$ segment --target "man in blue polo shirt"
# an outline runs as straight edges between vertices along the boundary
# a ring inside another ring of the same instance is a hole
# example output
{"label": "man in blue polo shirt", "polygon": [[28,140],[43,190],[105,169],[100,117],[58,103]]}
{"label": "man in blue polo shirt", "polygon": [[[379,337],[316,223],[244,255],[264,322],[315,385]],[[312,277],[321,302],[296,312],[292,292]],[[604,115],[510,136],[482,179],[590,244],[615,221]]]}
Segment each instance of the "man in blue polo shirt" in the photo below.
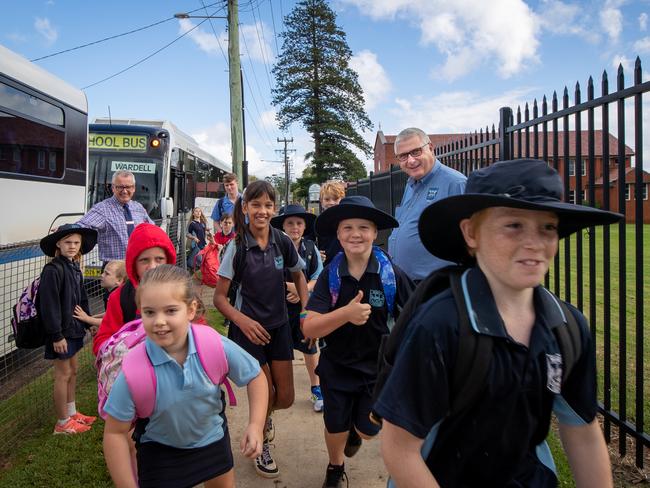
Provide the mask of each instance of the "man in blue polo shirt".
{"label": "man in blue polo shirt", "polygon": [[[406,128],[397,135],[394,145],[395,153],[401,168],[409,177],[400,205],[395,209],[395,216],[400,226],[395,228],[389,238],[388,249],[393,261],[413,280],[417,282],[422,280],[431,272],[452,263],[433,256],[423,247],[418,231],[418,221],[423,210],[433,202],[449,196],[464,193],[466,177],[459,172],[440,163],[433,154],[433,147],[427,134],[418,128]],[[444,235],[438,238],[444,239]]]}

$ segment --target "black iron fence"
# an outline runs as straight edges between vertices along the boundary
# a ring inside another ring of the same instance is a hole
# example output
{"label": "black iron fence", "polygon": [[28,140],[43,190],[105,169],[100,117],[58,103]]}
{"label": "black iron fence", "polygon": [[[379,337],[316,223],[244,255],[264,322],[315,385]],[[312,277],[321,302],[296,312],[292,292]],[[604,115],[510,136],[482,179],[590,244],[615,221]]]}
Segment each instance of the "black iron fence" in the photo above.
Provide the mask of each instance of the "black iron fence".
{"label": "black iron fence", "polygon": [[[509,107],[500,109],[498,131],[493,126],[451,140],[435,149],[437,160],[466,174],[495,161],[527,157],[544,159],[558,170],[563,179],[565,200],[624,213],[627,218],[617,225],[588,230],[563,240],[547,278],[547,286],[559,296],[577,306],[588,317],[596,344],[599,385],[599,408],[604,420],[603,427],[608,444],[613,439],[612,425],[617,429],[619,454],[623,457],[633,447],[636,465],[642,468],[650,446],[645,412],[650,410],[649,378],[650,364],[645,359],[650,346],[650,338],[644,329],[647,325],[646,310],[650,304],[650,269],[646,246],[650,234],[648,198],[650,175],[643,170],[644,154],[643,95],[650,90],[650,82],[642,82],[641,62],[637,57],[633,82],[626,89],[623,68],[619,66],[616,79],[616,90],[610,93],[607,72],[602,75],[600,97],[595,97],[593,79],[589,77],[585,102],[579,83],[575,87],[572,103],[566,87],[560,100],[555,92],[549,105],[545,96],[540,104],[534,99],[532,113],[528,104],[517,108],[516,119]],[[393,213],[402,196],[407,177],[396,167],[387,172],[375,174],[350,186],[348,193],[368,196],[380,209]]]}

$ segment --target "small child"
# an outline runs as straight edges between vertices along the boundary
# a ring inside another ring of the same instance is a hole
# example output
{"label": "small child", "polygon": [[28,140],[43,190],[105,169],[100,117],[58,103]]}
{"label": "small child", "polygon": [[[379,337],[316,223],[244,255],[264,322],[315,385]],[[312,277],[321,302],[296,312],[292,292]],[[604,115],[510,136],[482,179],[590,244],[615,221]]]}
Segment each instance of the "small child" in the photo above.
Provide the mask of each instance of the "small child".
{"label": "small child", "polygon": [[[343,183],[339,181],[330,181],[323,184],[320,191],[320,197],[321,211],[324,211],[334,206],[338,205],[341,199],[345,197],[345,187]],[[340,244],[335,235],[325,236],[318,235],[317,241],[323,263],[325,267],[336,254],[342,250]]]}
{"label": "small child", "polygon": [[[127,278],[124,260],[114,260],[107,263],[100,276],[100,285],[105,292],[104,294],[106,298],[104,304],[106,309],[107,299],[114,290],[123,285]],[[76,306],[74,312],[75,318],[84,322],[90,326],[90,331],[93,336],[96,334],[105,313],[98,314],[91,316],[85,313],[81,306]]]}
{"label": "small child", "polygon": [[[221,415],[222,405],[221,388],[210,380],[201,362],[190,324],[197,312],[197,303],[192,286],[192,279],[187,272],[173,265],[161,265],[144,273],[136,293],[136,302],[142,313],[143,326],[147,334],[145,348],[154,368],[157,387],[155,408],[143,427],[139,427],[136,441],[138,477],[136,482],[130,465],[129,444],[129,433],[136,414],[135,404],[124,374],[120,373],[110,392],[105,408],[108,414],[104,434],[104,453],[107,465],[115,485],[124,488],[148,487],[163,488],[190,487],[203,483],[208,488],[234,487],[233,459],[226,425]],[[227,377],[240,387],[247,385],[250,410],[249,422],[240,443],[241,453],[253,459],[261,452],[263,430],[268,398],[266,381],[256,360],[227,338],[221,338],[228,365]]]}
{"label": "small child", "polygon": [[[323,338],[325,345],[322,349],[317,369],[324,401],[325,440],[329,457],[324,487],[343,487],[344,469],[344,456],[351,457],[359,450],[363,439],[370,439],[378,434],[379,428],[369,420],[373,389],[377,374],[377,357],[382,336],[388,334],[389,300],[392,300],[393,316],[398,315],[397,310],[404,305],[413,287],[407,276],[396,266],[390,262],[386,253],[372,246],[378,231],[398,226],[398,222],[391,216],[376,208],[368,198],[361,196],[351,196],[342,199],[339,205],[328,208],[316,219],[316,230],[319,236],[336,236],[343,249],[343,254],[333,258],[320,275],[308,303],[303,329],[305,336],[311,338]],[[331,272],[340,279],[340,289],[332,288]],[[394,273],[394,281],[388,284],[390,272]],[[339,267],[330,271],[331,266]]]}
{"label": "small child", "polygon": [[221,251],[226,245],[229,241],[233,239],[236,235],[234,231],[234,223],[232,214],[228,213],[221,214],[221,217],[219,223],[221,230],[217,232],[214,236],[214,243],[218,246],[218,250]]}
{"label": "small child", "polygon": [[[390,374],[373,409],[383,418],[382,455],[392,479],[389,486],[427,487],[448,486],[517,486],[556,487],[558,482],[550,452],[546,443],[552,410],[557,414],[560,436],[578,487],[612,487],[612,477],[609,455],[597,420],[596,375],[593,343],[585,317],[574,307],[561,305],[541,284],[558,249],[559,239],[588,227],[616,222],[623,216],[581,205],[562,202],[562,180],[545,161],[526,159],[498,162],[470,174],[464,194],[451,196],[433,203],[422,214],[418,228],[424,247],[436,257],[468,266],[460,280],[473,333],[491,340],[490,361],[483,385],[472,404],[449,416],[450,406],[455,403],[450,386],[458,362],[460,320],[451,290],[446,290],[421,303],[412,316]],[[569,327],[563,307],[574,316],[582,350],[573,363],[564,364],[554,327]],[[571,368],[565,379],[564,368]]]}
{"label": "small child", "polygon": [[[105,314],[98,331],[93,340],[93,353],[96,355],[104,342],[108,339],[124,325],[137,317],[137,308],[135,302],[135,291],[141,277],[147,270],[167,263],[171,264],[176,262],[176,250],[170,239],[162,229],[153,224],[143,223],[135,227],[130,237],[127,245],[125,261],[126,272],[129,279],[110,294]],[[123,309],[123,305],[127,305],[127,309]]]}
{"label": "small child", "polygon": [[[271,219],[271,225],[284,231],[291,239],[299,255],[305,261],[306,266],[303,270],[307,283],[308,292],[311,293],[323,268],[321,258],[314,242],[303,236],[312,233],[316,216],[306,211],[302,205],[296,204],[289,204],[281,214]],[[300,313],[302,309],[295,285],[290,279],[289,273],[285,271],[285,276],[287,292],[287,305],[289,321],[291,328],[293,344],[293,348],[302,352],[305,360],[305,364],[311,384],[311,399],[315,412],[323,412],[323,400],[318,376],[315,371],[318,360],[318,349],[313,340],[306,339],[302,333],[300,326]]]}
{"label": "small child", "polygon": [[50,263],[46,264],[41,275],[37,304],[38,312],[46,332],[45,359],[54,361],[54,404],[58,420],[54,428],[54,434],[78,434],[89,430],[96,417],[83,415],[76,410],[75,397],[77,366],[77,352],[82,349],[87,326],[72,316],[76,307],[80,307],[85,313],[89,312],[88,300],[83,283],[83,276],[79,266],[81,256],[93,250],[97,240],[97,232],[92,229],[82,228],[74,224],[66,224],[59,227],[57,231],[44,237],[40,242],[40,247],[45,254],[54,258]]}

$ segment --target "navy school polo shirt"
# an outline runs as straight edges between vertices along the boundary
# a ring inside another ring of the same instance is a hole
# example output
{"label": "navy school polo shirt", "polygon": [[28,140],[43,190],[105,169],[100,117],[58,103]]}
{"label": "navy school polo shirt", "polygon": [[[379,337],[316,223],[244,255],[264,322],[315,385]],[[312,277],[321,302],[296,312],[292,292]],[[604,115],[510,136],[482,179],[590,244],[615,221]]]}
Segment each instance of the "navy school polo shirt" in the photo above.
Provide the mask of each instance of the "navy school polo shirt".
{"label": "navy school polo shirt", "polygon": [[[269,232],[269,241],[266,249],[260,249],[259,245],[254,237],[246,230],[244,236],[247,248],[241,281],[242,285],[237,292],[235,307],[247,316],[257,321],[266,329],[272,329],[280,327],[288,321],[287,313],[284,274],[286,268],[291,272],[303,270],[304,262],[298,254],[290,238],[284,233],[278,234],[284,242],[277,242],[273,232]],[[229,242],[222,258],[218,272],[219,276],[232,280],[234,276],[234,258],[237,247],[236,239]]]}
{"label": "navy school polo shirt", "polygon": [[[323,270],[323,266],[318,249],[313,241],[309,241],[313,244],[306,245],[306,239],[303,238],[297,250],[299,255],[305,263],[305,266],[302,270],[307,282],[317,278]],[[303,308],[300,302],[294,303],[287,301],[286,303],[288,310],[289,316],[297,316]],[[291,273],[285,268],[285,282],[291,282],[292,278]]]}
{"label": "navy school polo shirt", "polygon": [[[375,256],[371,254],[366,270],[359,281],[350,275],[345,257],[341,260],[339,270],[341,285],[338,299],[334,307],[331,306],[331,297],[329,289],[329,264],[320,275],[309,300],[307,309],[323,314],[346,305],[357,295],[359,290],[363,291],[362,303],[370,303],[372,307],[370,318],[364,325],[358,326],[348,322],[324,337],[325,346],[321,351],[319,363],[319,374],[333,374],[343,379],[347,377],[351,380],[354,372],[360,373],[367,382],[374,382],[377,372],[377,358],[381,337],[389,332],[387,324],[389,316],[379,272],[379,264]],[[396,280],[395,313],[402,308],[413,288],[413,284],[400,268],[393,264]]]}
{"label": "navy school polo shirt", "polygon": [[472,407],[455,419],[446,418],[450,406],[449,389],[458,348],[458,316],[451,292],[447,290],[422,304],[414,316],[389,378],[374,408],[386,420],[425,440],[422,451],[425,459],[432,455],[429,467],[441,486],[470,486],[545,487],[556,486],[557,481],[550,452],[544,441],[548,433],[551,412],[555,411],[561,423],[572,425],[586,424],[593,420],[597,410],[595,364],[590,334],[584,316],[569,305],[582,331],[582,354],[565,383],[561,384],[561,368],[560,351],[551,327],[562,322],[561,312],[557,304],[541,285],[534,289],[535,322],[528,347],[511,339],[499,314],[486,278],[477,267],[464,274],[465,294],[476,331],[493,337],[492,357],[483,392]]}

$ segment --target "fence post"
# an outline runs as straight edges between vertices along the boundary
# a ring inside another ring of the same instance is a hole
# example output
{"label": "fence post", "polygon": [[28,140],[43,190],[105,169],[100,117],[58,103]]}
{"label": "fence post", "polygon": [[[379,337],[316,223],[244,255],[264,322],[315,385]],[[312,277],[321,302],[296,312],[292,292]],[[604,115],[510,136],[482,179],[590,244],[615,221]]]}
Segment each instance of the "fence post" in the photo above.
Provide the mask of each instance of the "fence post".
{"label": "fence post", "polygon": [[512,159],[512,149],[507,130],[513,124],[513,112],[511,108],[507,107],[502,107],[499,111],[500,120],[499,125],[499,160],[503,161]]}

